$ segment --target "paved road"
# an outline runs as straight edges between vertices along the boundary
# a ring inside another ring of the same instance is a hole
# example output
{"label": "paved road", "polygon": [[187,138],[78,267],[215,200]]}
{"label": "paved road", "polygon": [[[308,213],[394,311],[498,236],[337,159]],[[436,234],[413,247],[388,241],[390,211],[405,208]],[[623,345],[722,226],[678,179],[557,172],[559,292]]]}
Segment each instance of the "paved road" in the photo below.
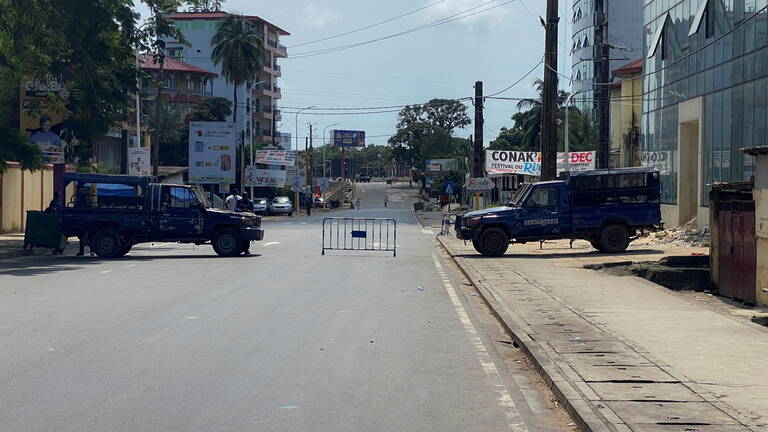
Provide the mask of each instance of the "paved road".
{"label": "paved road", "polygon": [[514,348],[497,342],[505,337],[435,249],[432,235],[420,228],[410,208],[408,187],[392,189],[389,208],[383,209],[384,184],[361,184],[362,210],[346,210],[343,215],[397,218],[399,225],[399,255],[339,252],[320,257],[320,213],[310,218],[269,218],[266,241],[252,247],[253,257],[217,258],[209,247],[169,244],[141,245],[124,258],[112,260],[84,257],[30,257],[0,262],[0,431],[384,431],[566,431],[569,420],[549,404],[548,397]]}

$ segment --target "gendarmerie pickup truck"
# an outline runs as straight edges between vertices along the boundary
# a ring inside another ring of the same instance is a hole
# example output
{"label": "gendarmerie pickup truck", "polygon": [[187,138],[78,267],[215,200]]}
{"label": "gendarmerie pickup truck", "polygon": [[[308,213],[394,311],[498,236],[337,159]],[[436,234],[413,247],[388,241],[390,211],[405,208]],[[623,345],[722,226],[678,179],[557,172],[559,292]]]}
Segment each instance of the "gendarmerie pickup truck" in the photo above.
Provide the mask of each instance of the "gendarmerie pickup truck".
{"label": "gendarmerie pickup truck", "polygon": [[625,251],[631,242],[644,232],[651,232],[663,229],[660,206],[660,183],[659,172],[654,169],[641,167],[568,173],[563,180],[525,184],[508,205],[468,213],[456,217],[455,230],[458,238],[471,241],[475,250],[486,256],[499,257],[507,251],[509,244],[558,239],[586,239],[600,252],[617,253]]}
{"label": "gendarmerie pickup truck", "polygon": [[247,251],[251,241],[262,241],[265,233],[261,228],[261,218],[251,213],[239,213],[213,208],[204,192],[195,186],[156,183],[153,178],[116,175],[65,173],[65,185],[74,184],[74,192],[66,205],[58,211],[65,236],[77,236],[87,241],[92,251],[101,257],[116,257],[126,255],[134,244],[158,241],[203,244],[210,242],[218,255],[230,257],[239,255]]}

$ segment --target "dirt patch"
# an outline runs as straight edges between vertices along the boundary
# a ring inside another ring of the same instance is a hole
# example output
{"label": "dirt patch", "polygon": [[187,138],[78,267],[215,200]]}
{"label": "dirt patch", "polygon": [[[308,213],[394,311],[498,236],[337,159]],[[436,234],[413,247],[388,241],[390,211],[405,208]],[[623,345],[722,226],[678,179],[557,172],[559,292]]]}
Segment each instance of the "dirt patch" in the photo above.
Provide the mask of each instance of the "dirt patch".
{"label": "dirt patch", "polygon": [[658,261],[641,262],[637,263],[629,262],[619,262],[615,263],[586,265],[584,268],[600,271],[617,276],[637,276],[675,291],[711,291],[715,289],[711,280],[710,267],[710,261],[708,256],[670,256]]}

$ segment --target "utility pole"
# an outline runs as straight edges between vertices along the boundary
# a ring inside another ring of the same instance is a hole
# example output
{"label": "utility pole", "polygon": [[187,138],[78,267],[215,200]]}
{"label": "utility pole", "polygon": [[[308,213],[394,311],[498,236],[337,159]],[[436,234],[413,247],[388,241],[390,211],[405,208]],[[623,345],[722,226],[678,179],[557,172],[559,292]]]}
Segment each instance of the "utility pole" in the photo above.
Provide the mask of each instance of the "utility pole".
{"label": "utility pole", "polygon": [[610,67],[609,63],[610,49],[607,39],[607,17],[605,13],[605,1],[599,0],[595,2],[595,53],[596,57],[595,66],[595,100],[599,133],[598,148],[598,168],[603,169],[608,168],[610,163],[610,89],[608,85],[609,81]]}
{"label": "utility pole", "polygon": [[312,161],[313,143],[313,126],[310,122],[309,127],[310,132],[309,135],[309,146],[307,154],[308,166],[307,184],[312,191],[313,181]]}
{"label": "utility pole", "polygon": [[557,95],[558,91],[557,62],[558,25],[559,21],[558,10],[558,0],[547,0],[547,18],[542,23],[545,29],[545,64],[543,98],[543,112],[541,142],[542,163],[541,170],[541,180],[546,181],[555,179],[557,175],[556,170],[557,135]]}
{"label": "utility pole", "polygon": [[473,162],[472,177],[477,178],[484,177],[484,159],[483,134],[484,124],[483,107],[484,103],[483,96],[483,82],[478,80],[475,84],[475,102],[474,106],[475,110],[474,129],[473,156]]}

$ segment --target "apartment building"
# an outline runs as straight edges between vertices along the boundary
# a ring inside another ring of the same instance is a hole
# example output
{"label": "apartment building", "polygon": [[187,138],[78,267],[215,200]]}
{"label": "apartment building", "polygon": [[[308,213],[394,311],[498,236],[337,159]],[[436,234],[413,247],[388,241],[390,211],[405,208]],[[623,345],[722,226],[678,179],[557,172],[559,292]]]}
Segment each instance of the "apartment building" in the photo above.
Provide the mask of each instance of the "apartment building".
{"label": "apartment building", "polygon": [[[237,109],[238,131],[243,133],[245,142],[263,143],[280,142],[279,134],[276,130],[276,123],[282,119],[277,103],[282,97],[278,81],[282,73],[279,60],[287,57],[287,48],[280,43],[280,38],[291,34],[286,31],[257,16],[245,16],[263,38],[266,56],[263,69],[258,77],[252,82],[238,88],[238,106],[232,109]],[[215,65],[211,58],[212,51],[211,40],[219,25],[230,14],[222,11],[192,11],[175,13],[171,17],[189,45],[185,45],[175,40],[167,40],[167,50],[169,55],[182,61],[213,72],[218,75],[213,81],[213,96],[226,98],[233,101],[234,86],[222,77],[220,66]]]}

